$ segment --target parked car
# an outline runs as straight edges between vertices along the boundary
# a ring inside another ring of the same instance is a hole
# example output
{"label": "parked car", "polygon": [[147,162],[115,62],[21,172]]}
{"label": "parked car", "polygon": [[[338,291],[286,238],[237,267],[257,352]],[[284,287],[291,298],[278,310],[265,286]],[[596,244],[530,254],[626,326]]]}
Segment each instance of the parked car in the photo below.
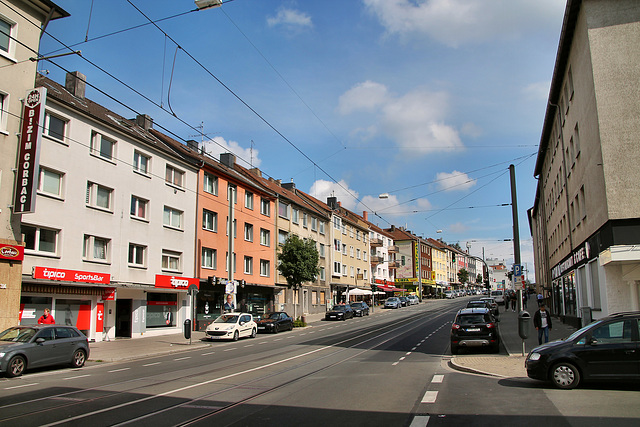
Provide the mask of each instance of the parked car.
{"label": "parked car", "polygon": [[266,313],[259,318],[256,322],[258,332],[266,332],[277,333],[281,331],[288,330],[293,330],[293,318],[285,312],[273,312],[269,313]]}
{"label": "parked car", "polygon": [[400,300],[402,306],[404,307],[409,305],[409,301],[408,301],[407,297],[403,296],[397,298]]}
{"label": "parked car", "polygon": [[216,340],[221,339],[229,339],[235,341],[242,337],[249,337],[254,338],[257,333],[257,325],[250,313],[229,312],[220,316],[207,326],[206,331],[206,336],[210,339]]}
{"label": "parked car", "polygon": [[497,326],[488,308],[464,308],[458,312],[452,325],[451,334],[451,351],[454,355],[458,353],[460,347],[488,347],[495,352],[499,352],[499,338]]}
{"label": "parked car", "polygon": [[419,304],[419,300],[417,296],[415,295],[409,295],[407,297],[409,301],[410,305],[415,305]]}
{"label": "parked car", "polygon": [[334,305],[331,311],[328,311],[325,315],[325,320],[345,320],[349,318],[354,318],[354,312],[350,305],[346,304],[341,304],[339,305]]}
{"label": "parked car", "polygon": [[446,291],[445,292],[445,298],[449,299],[453,299],[456,298],[456,295],[454,291],[448,290]]}
{"label": "parked car", "polygon": [[491,297],[484,297],[480,298],[481,301],[485,301],[489,303],[492,313],[497,319],[499,315],[499,307],[496,301]]}
{"label": "parked car", "polygon": [[390,297],[386,299],[384,306],[384,308],[391,308],[396,309],[401,307],[401,303],[398,297]]}
{"label": "parked car", "polygon": [[496,303],[499,305],[503,305],[505,301],[504,302],[504,297],[505,291],[503,290],[493,290],[490,292],[490,296],[495,299]]}
{"label": "parked car", "polygon": [[89,355],[89,346],[87,337],[75,327],[58,325],[29,325],[8,328],[0,334],[0,371],[9,377],[16,377],[21,375],[28,369],[40,367],[68,364],[75,368],[79,368],[83,366]]}
{"label": "parked car", "polygon": [[528,355],[525,363],[528,377],[539,380],[550,381],[557,387],[563,389],[571,389],[577,387],[582,381],[603,380],[625,380],[636,381],[640,380],[640,354],[638,346],[639,336],[640,311],[615,314],[598,320],[582,328],[563,340],[551,342],[535,348]]}
{"label": "parked car", "polygon": [[368,316],[370,310],[368,305],[364,302],[354,302],[350,304],[350,306],[354,312],[354,316]]}

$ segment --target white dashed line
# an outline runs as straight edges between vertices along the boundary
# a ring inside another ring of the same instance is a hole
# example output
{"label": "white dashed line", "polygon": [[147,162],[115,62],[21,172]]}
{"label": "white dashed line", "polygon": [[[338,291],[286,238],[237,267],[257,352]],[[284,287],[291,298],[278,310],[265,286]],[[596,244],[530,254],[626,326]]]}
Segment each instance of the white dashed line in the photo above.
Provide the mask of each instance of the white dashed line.
{"label": "white dashed line", "polygon": [[178,361],[190,359],[191,357],[189,356],[187,357],[185,357],[173,359],[174,361]]}
{"label": "white dashed line", "polygon": [[127,367],[125,368],[124,368],[108,371],[108,373],[113,373],[123,371],[129,370],[131,368]]}
{"label": "white dashed line", "polygon": [[83,375],[72,377],[63,378],[63,380],[69,380],[81,378],[85,377],[89,377],[91,375],[87,374],[85,375]]}
{"label": "white dashed line", "polygon": [[8,390],[22,388],[37,385],[40,383],[33,383],[31,384],[26,384],[15,386],[3,388],[6,390]]}
{"label": "white dashed line", "polygon": [[422,403],[435,403],[436,399],[437,399],[438,391],[427,391],[424,396],[421,402]]}
{"label": "white dashed line", "polygon": [[401,361],[405,359],[407,357],[403,357],[399,358],[399,361]]}
{"label": "white dashed line", "polygon": [[444,375],[434,375],[432,381],[432,383],[442,383],[444,378]]}
{"label": "white dashed line", "polygon": [[406,356],[411,355],[412,352],[407,352],[406,355],[408,355]]}
{"label": "white dashed line", "polygon": [[391,364],[393,365],[392,366],[398,365],[399,362],[395,362]]}
{"label": "white dashed line", "polygon": [[143,365],[144,367],[156,365],[160,364],[162,362],[153,362],[155,363],[150,363]]}

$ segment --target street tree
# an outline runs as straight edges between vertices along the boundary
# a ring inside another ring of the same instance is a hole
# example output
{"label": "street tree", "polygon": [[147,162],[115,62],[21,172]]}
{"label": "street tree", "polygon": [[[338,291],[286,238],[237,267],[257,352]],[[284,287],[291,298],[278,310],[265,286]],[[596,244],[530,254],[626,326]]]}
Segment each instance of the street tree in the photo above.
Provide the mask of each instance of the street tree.
{"label": "street tree", "polygon": [[476,278],[476,283],[483,283],[483,276],[480,274],[478,274]]}
{"label": "street tree", "polygon": [[469,278],[469,273],[466,269],[462,268],[457,274],[459,282],[464,285],[464,284],[468,282]]}
{"label": "street tree", "polygon": [[303,283],[315,281],[320,271],[318,266],[319,262],[319,254],[316,246],[316,242],[310,239],[302,239],[294,234],[289,234],[278,256],[278,271],[286,280],[288,288],[294,290],[294,319],[297,319],[297,292],[301,288]]}

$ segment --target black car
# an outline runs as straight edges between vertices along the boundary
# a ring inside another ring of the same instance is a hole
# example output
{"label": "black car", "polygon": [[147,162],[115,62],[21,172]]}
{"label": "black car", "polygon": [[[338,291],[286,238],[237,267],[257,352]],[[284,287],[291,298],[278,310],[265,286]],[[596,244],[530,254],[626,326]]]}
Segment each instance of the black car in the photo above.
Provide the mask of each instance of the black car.
{"label": "black car", "polygon": [[467,303],[467,308],[485,308],[489,309],[491,313],[498,322],[499,320],[499,310],[497,304],[493,304],[487,300],[472,300]]}
{"label": "black car", "polygon": [[368,305],[364,302],[354,302],[350,304],[350,306],[354,312],[354,316],[358,316],[360,317],[364,316],[368,316],[370,310]]}
{"label": "black car", "polygon": [[488,347],[495,352],[499,352],[499,338],[497,325],[489,309],[485,308],[464,308],[458,312],[452,325],[451,334],[451,351],[453,355],[457,354],[460,348],[475,347]]}
{"label": "black car", "polygon": [[404,307],[408,306],[410,304],[408,298],[403,296],[399,297],[398,297],[401,303],[401,306]]}
{"label": "black car", "polygon": [[4,372],[9,377],[14,377],[22,375],[26,369],[41,367],[67,364],[75,368],[79,368],[83,366],[89,355],[89,346],[87,337],[75,327],[60,325],[28,325],[9,328],[0,333],[0,372]]}
{"label": "black car", "polygon": [[331,311],[328,311],[325,315],[325,320],[345,320],[349,318],[354,318],[354,312],[350,305],[346,304],[340,304],[333,307]]}
{"label": "black car", "polygon": [[565,339],[548,343],[535,348],[527,355],[526,363],[527,374],[530,378],[552,382],[557,388],[568,389],[577,387],[581,381],[600,380],[640,380],[640,338],[638,329],[640,320],[640,312],[614,314],[596,321],[575,332]]}
{"label": "black car", "polygon": [[286,312],[272,312],[270,313],[266,313],[260,317],[257,321],[257,326],[258,332],[266,332],[277,333],[281,331],[289,330],[293,330],[293,318],[289,316]]}

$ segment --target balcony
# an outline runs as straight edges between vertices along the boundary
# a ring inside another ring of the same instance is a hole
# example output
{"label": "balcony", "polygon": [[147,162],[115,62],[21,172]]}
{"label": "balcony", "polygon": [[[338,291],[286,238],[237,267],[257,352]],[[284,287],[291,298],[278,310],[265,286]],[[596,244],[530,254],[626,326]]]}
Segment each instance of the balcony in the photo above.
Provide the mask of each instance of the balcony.
{"label": "balcony", "polygon": [[399,262],[397,261],[390,261],[388,264],[388,268],[391,269],[397,269],[399,266]]}
{"label": "balcony", "polygon": [[378,264],[383,262],[383,257],[381,256],[376,255],[372,255],[371,257],[370,255],[370,260],[371,264]]}
{"label": "balcony", "polygon": [[370,246],[373,247],[382,247],[383,243],[381,239],[377,238],[371,238],[370,241]]}
{"label": "balcony", "polygon": [[395,245],[388,247],[388,252],[391,253],[399,253],[399,247]]}

